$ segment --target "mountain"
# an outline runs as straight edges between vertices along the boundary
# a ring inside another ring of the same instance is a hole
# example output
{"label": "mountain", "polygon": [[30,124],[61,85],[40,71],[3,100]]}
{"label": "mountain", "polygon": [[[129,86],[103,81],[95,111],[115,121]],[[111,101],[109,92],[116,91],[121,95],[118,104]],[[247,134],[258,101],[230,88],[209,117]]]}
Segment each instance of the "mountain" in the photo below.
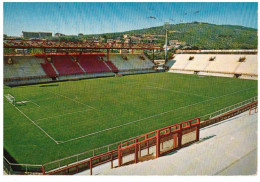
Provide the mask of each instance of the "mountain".
{"label": "mountain", "polygon": [[[246,27],[234,25],[219,25],[200,22],[194,22],[190,23],[173,24],[169,25],[168,34],[168,40],[178,40],[186,43],[192,49],[204,49],[208,50],[213,49],[257,49],[258,41],[257,33],[257,29]],[[137,35],[142,36],[142,42],[148,42],[147,37],[152,37],[156,39],[155,42],[161,44],[163,47],[165,40],[165,31],[162,26],[153,27],[144,29],[121,32],[112,33],[96,34],[76,36],[64,36],[59,38],[57,37],[51,37],[50,40],[69,40],[73,41],[78,40],[91,39],[95,37],[97,41],[101,37],[105,39],[105,41],[108,39],[115,39],[120,37],[121,41],[124,41],[123,36],[125,34],[129,34],[130,36]]]}
{"label": "mountain", "polygon": [[[174,40],[185,41],[189,45],[196,48],[201,49],[257,49],[258,40],[257,35],[257,29],[240,26],[234,25],[220,25],[198,22],[189,23],[173,24],[169,25],[168,40]],[[134,35],[138,34],[139,35],[164,35],[165,31],[161,25],[157,27],[153,27],[145,29],[127,31],[123,32],[113,33],[99,34],[98,36],[104,36],[109,39],[124,35],[125,34]],[[158,43],[164,44],[164,37],[159,37]],[[98,35],[90,35],[92,36],[96,36]]]}

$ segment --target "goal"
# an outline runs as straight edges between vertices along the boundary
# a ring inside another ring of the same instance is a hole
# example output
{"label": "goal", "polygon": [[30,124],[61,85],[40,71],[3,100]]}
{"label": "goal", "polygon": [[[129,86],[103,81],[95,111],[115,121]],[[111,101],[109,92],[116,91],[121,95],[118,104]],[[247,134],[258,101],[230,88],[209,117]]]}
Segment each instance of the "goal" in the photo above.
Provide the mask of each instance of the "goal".
{"label": "goal", "polygon": [[10,94],[7,94],[6,97],[9,102],[14,105],[15,105],[15,97]]}

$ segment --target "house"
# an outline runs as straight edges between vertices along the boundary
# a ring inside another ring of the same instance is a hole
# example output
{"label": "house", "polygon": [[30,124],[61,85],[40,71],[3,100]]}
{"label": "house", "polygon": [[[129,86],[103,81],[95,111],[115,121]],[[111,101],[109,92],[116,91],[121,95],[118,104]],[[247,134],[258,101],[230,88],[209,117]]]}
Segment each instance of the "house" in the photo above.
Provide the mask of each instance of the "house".
{"label": "house", "polygon": [[112,39],[107,39],[107,43],[113,43],[115,41]]}
{"label": "house", "polygon": [[55,37],[58,37],[65,36],[65,34],[59,33],[55,33]]}
{"label": "house", "polygon": [[90,37],[85,40],[88,42],[93,42],[98,41],[98,38],[96,37],[91,37],[93,38]]}
{"label": "house", "polygon": [[130,44],[130,39],[125,39],[124,43],[128,44],[129,42]]}
{"label": "house", "polygon": [[177,40],[169,40],[169,44],[170,46],[175,45],[177,45],[175,44],[179,41]]}
{"label": "house", "polygon": [[148,42],[149,43],[153,43],[159,39],[152,37],[154,36],[151,36],[146,38]]}
{"label": "house", "polygon": [[99,38],[100,43],[101,41],[102,43],[105,39],[101,36]]}
{"label": "house", "polygon": [[128,34],[124,34],[123,37],[125,39],[126,39],[130,36]]}
{"label": "house", "polygon": [[132,42],[135,43],[140,43],[141,41],[141,37],[132,36],[131,39]]}
{"label": "house", "polygon": [[186,42],[184,42],[177,40],[170,40],[169,43],[170,46],[175,46],[176,47],[177,46],[186,45]]}

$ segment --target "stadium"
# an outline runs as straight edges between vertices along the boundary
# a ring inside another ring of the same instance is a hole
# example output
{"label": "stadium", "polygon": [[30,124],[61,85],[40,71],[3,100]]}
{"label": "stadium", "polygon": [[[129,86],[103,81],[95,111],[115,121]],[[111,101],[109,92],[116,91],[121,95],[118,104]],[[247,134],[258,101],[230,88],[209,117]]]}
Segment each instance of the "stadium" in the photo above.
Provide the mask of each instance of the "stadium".
{"label": "stadium", "polygon": [[[200,141],[200,130],[205,127],[222,121],[240,114],[246,111],[257,112],[257,50],[201,50],[177,51],[171,60],[166,61],[164,65],[158,65],[154,59],[150,59],[144,54],[144,50],[154,51],[162,48],[154,44],[131,44],[60,41],[34,40],[4,40],[4,49],[23,50],[5,53],[4,60],[4,167],[7,174],[75,174],[89,169],[91,175],[93,168],[111,162],[111,168],[118,168],[134,163],[154,159]],[[112,50],[119,50],[121,53],[113,53]],[[122,54],[122,50],[130,50]]]}

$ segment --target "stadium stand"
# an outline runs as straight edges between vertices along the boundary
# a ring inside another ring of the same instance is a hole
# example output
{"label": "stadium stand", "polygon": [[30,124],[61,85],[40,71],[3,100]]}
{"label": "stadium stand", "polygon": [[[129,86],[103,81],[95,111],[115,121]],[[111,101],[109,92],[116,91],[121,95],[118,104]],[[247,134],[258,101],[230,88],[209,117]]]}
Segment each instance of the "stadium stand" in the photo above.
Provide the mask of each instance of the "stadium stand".
{"label": "stadium stand", "polygon": [[84,73],[77,63],[73,61],[72,60],[70,56],[64,55],[66,56],[53,56],[52,59],[53,64],[57,70],[60,76],[61,75],[69,75],[84,74]]}
{"label": "stadium stand", "polygon": [[110,55],[110,61],[120,70],[118,71],[129,70],[136,70],[149,69],[153,69],[154,64],[146,57],[143,54],[142,57],[143,57],[141,60],[140,55],[130,54],[126,54],[128,55]]}
{"label": "stadium stand", "polygon": [[248,75],[253,74],[257,75],[258,73],[258,66],[257,57],[253,55],[247,55],[245,61],[240,63],[238,68],[235,71],[238,73],[244,74]]}
{"label": "stadium stand", "polygon": [[[207,67],[212,61],[210,61],[211,56],[210,58],[210,56],[198,55],[194,55],[194,58],[191,62],[190,60],[188,65],[187,63],[187,66],[184,68],[187,70],[192,70],[196,71],[205,70]],[[214,57],[213,55],[212,57]]]}
{"label": "stadium stand", "polygon": [[80,57],[79,55],[78,61],[79,63],[85,71],[87,73],[98,73],[107,72],[111,72],[111,71],[106,65],[101,57],[94,55],[81,55]]}
{"label": "stadium stand", "polygon": [[117,67],[110,61],[105,61],[105,62],[108,66],[113,72],[118,72],[119,71]]}
{"label": "stadium stand", "polygon": [[154,65],[150,60],[143,55],[142,54],[142,58],[141,59],[139,55],[129,55],[128,58],[129,60],[128,61],[130,65],[133,65],[131,66],[135,69],[152,69]]}
{"label": "stadium stand", "polygon": [[110,55],[110,58],[109,58],[112,63],[120,70],[128,70],[132,69],[131,65],[129,65],[129,63],[121,57],[123,56],[121,55]]}
{"label": "stadium stand", "polygon": [[4,71],[4,78],[8,78],[10,79],[14,78],[33,77],[43,76],[46,75],[42,67],[41,66],[42,63],[44,63],[44,59],[42,58],[38,58],[31,56],[22,57],[18,56],[20,57],[11,57],[12,63],[13,64],[8,64],[7,61],[10,58],[5,58]]}
{"label": "stadium stand", "polygon": [[47,63],[45,64],[41,63],[41,65],[44,70],[47,76],[48,74],[49,77],[53,77],[57,76],[57,75],[54,69],[51,64],[52,63]]}
{"label": "stadium stand", "polygon": [[166,67],[167,65],[170,69],[183,70],[184,70],[189,63],[190,65],[191,60],[190,62],[189,59],[190,55],[188,54],[180,54],[178,55],[179,54],[175,55],[173,60],[169,60],[166,64]]}
{"label": "stadium stand", "polygon": [[[246,79],[257,79],[258,72],[257,71],[257,55],[241,54],[176,54],[173,59],[174,60],[169,60],[166,64],[167,67],[169,67],[170,72],[180,73],[191,74],[195,73],[201,75],[219,76],[232,77],[238,77]],[[190,59],[191,56],[194,59]]]}
{"label": "stadium stand", "polygon": [[203,71],[216,72],[231,73],[235,73],[236,66],[237,67],[240,63],[238,58],[242,56],[236,55],[217,55],[216,58],[216,60],[211,62],[210,63],[206,69],[203,69]]}

